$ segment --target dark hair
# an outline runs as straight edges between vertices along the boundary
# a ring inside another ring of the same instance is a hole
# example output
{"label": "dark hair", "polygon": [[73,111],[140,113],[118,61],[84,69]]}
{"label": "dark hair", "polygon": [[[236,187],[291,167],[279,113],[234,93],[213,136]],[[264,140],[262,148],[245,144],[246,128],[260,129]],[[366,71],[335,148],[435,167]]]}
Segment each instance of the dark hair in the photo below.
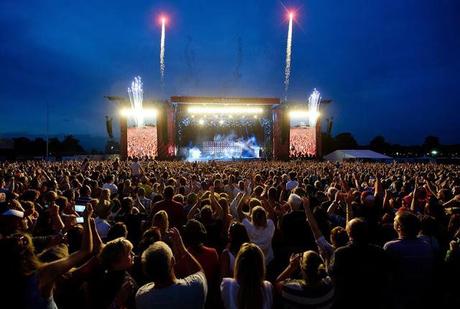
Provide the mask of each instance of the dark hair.
{"label": "dark hair", "polygon": [[416,238],[420,228],[420,223],[419,219],[415,215],[411,213],[406,211],[407,212],[401,212],[403,213],[397,215],[395,219],[399,225],[402,233],[405,237],[412,238]]}
{"label": "dark hair", "polygon": [[106,240],[107,240],[107,242],[115,239],[121,237],[127,237],[128,231],[126,225],[122,222],[117,222],[109,229]]}
{"label": "dark hair", "polygon": [[159,228],[157,227],[151,227],[145,231],[142,236],[142,238],[139,243],[137,253],[141,253],[145,250],[151,245],[155,242],[161,240],[161,232]]}
{"label": "dark hair", "polygon": [[349,240],[348,235],[346,231],[343,227],[338,226],[336,227],[335,227],[331,230],[330,237],[331,242],[334,246],[336,248],[343,246],[345,246],[348,242]]}
{"label": "dark hair", "polygon": [[79,250],[80,249],[83,235],[83,226],[78,224],[71,227],[67,232],[67,236],[66,236],[69,249],[68,248],[69,254],[71,254]]}
{"label": "dark hair", "polygon": [[229,230],[229,250],[235,255],[237,254],[242,244],[250,241],[247,231],[243,224],[240,223],[235,221],[230,225]]}
{"label": "dark hair", "polygon": [[174,195],[174,188],[171,186],[166,186],[163,191],[163,195],[165,200],[172,200],[172,199]]}
{"label": "dark hair", "polygon": [[196,249],[200,247],[206,240],[207,235],[207,231],[202,223],[194,219],[190,219],[184,227],[183,232],[183,238],[186,245]]}
{"label": "dark hair", "polygon": [[433,217],[425,215],[421,218],[420,223],[421,230],[423,234],[423,235],[430,236],[437,236],[438,229],[438,225],[436,221]]}

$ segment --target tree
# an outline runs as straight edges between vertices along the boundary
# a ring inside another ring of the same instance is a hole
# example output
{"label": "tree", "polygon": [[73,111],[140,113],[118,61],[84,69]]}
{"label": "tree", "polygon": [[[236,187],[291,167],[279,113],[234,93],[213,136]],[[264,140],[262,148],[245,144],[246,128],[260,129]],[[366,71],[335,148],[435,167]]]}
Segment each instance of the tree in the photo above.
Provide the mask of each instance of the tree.
{"label": "tree", "polygon": [[66,135],[64,139],[61,144],[62,148],[61,147],[62,154],[72,155],[84,153],[84,150],[80,144],[80,141],[72,136],[73,135]]}
{"label": "tree", "polygon": [[358,147],[358,144],[352,134],[348,132],[344,132],[346,133],[341,133],[335,136],[335,141],[337,150],[338,149],[354,149]]}
{"label": "tree", "polygon": [[422,145],[424,152],[430,152],[435,149],[439,148],[440,145],[439,138],[435,136],[427,136],[424,141],[423,145]]}
{"label": "tree", "polygon": [[37,156],[41,156],[45,155],[46,149],[46,141],[42,138],[36,138],[32,143],[31,147],[31,151],[33,155]]}
{"label": "tree", "polygon": [[377,152],[383,153],[387,153],[390,147],[391,146],[387,143],[386,142],[383,136],[379,135],[378,135],[371,140],[369,144],[369,148]]}
{"label": "tree", "polygon": [[332,137],[327,133],[322,132],[321,135],[322,150],[323,154],[327,154],[332,152],[335,150],[337,150],[335,139]]}
{"label": "tree", "polygon": [[61,143],[58,138],[54,137],[52,138],[50,138],[48,143],[49,147],[49,152],[51,156],[57,156],[61,153],[62,147]]}
{"label": "tree", "polygon": [[31,142],[28,138],[24,137],[18,137],[20,138],[15,138],[13,139],[14,143],[14,147],[15,151],[16,154],[25,155],[29,155],[31,152]]}

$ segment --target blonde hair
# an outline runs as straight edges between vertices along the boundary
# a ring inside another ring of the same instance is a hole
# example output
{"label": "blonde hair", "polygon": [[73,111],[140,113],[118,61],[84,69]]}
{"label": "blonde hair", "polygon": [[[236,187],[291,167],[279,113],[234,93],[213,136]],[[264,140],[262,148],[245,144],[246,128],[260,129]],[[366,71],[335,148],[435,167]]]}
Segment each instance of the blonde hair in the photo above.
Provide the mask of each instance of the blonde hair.
{"label": "blonde hair", "polygon": [[159,210],[153,217],[152,222],[152,226],[159,227],[163,233],[164,232],[169,229],[169,220],[167,212],[163,210]]}
{"label": "blonde hair", "polygon": [[131,242],[123,237],[120,237],[108,242],[102,249],[99,255],[99,260],[100,258],[101,263],[106,269],[111,268],[114,264],[118,262],[122,256],[132,250],[133,246]]}

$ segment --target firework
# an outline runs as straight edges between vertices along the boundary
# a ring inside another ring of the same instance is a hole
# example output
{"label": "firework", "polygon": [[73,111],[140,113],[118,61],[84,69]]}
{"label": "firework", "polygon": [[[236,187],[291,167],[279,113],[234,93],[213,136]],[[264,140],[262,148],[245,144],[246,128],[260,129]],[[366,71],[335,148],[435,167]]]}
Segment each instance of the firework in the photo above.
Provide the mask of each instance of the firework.
{"label": "firework", "polygon": [[314,88],[314,90],[308,99],[308,118],[310,127],[312,127],[316,126],[316,123],[319,116],[319,107],[321,99],[320,94],[321,93],[315,89],[317,88]]}
{"label": "firework", "polygon": [[131,105],[132,113],[136,123],[137,127],[144,127],[144,123],[143,106],[142,108],[143,100],[143,86],[142,81],[140,76],[136,76],[133,81],[130,88],[128,88],[128,93]]}
{"label": "firework", "polygon": [[293,12],[289,13],[289,23],[287,41],[286,52],[286,56],[285,77],[284,84],[285,96],[285,100],[287,100],[287,93],[289,86],[291,67],[291,57],[292,37],[292,25],[294,16]]}
{"label": "firework", "polygon": [[160,51],[160,74],[162,87],[164,87],[164,83],[165,65],[165,58],[164,60],[165,54],[165,29],[166,19],[165,17],[161,17],[161,32]]}

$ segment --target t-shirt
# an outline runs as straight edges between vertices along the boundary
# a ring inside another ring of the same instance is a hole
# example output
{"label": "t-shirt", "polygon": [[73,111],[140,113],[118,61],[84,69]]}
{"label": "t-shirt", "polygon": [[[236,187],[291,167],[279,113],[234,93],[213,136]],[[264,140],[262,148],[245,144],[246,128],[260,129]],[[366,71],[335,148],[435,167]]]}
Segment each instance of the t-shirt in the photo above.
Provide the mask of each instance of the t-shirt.
{"label": "t-shirt", "polygon": [[159,211],[163,210],[167,212],[169,221],[171,227],[177,227],[181,228],[185,224],[187,220],[185,212],[183,207],[180,203],[170,200],[164,200],[157,202],[153,205],[152,209],[151,216],[152,217]]}
{"label": "t-shirt", "polygon": [[139,162],[133,162],[130,167],[131,167],[131,171],[133,176],[139,176],[141,173],[141,166]]}
{"label": "t-shirt", "polygon": [[336,296],[336,300],[337,308],[346,308],[350,307],[369,308],[379,307],[376,305],[389,301],[387,288],[389,267],[387,256],[382,248],[373,245],[365,244],[357,244],[353,242],[345,246],[338,248],[334,253],[330,267],[330,272],[335,280]]}
{"label": "t-shirt", "polygon": [[400,239],[388,242],[384,245],[384,249],[390,257],[395,275],[395,283],[394,287],[398,300],[403,303],[410,303],[421,300],[420,296],[429,293],[429,288],[433,280],[434,252],[431,246],[422,239],[417,238],[413,239]]}
{"label": "t-shirt", "polygon": [[217,280],[218,275],[219,271],[219,258],[216,249],[207,247],[203,245],[200,250],[195,250],[189,247],[188,250],[202,266],[205,273],[208,284],[209,285]]}
{"label": "t-shirt", "polygon": [[299,184],[297,180],[289,180],[286,184],[286,190],[289,191],[290,191],[298,186]]}
{"label": "t-shirt", "polygon": [[95,221],[96,229],[100,237],[103,239],[107,238],[108,231],[110,230],[111,226],[105,219],[102,219],[98,217],[96,217]]}
{"label": "t-shirt", "polygon": [[251,222],[246,218],[241,222],[245,227],[249,237],[249,239],[260,247],[264,254],[266,263],[270,263],[273,259],[274,255],[272,247],[272,240],[275,230],[275,226],[272,220],[270,219],[267,220],[267,225],[265,228],[261,227],[257,227]]}
{"label": "t-shirt", "polygon": [[281,295],[283,303],[283,308],[307,308],[324,309],[329,308],[333,305],[334,291],[334,287],[330,278],[331,277],[326,277],[316,286],[306,286],[304,280],[287,280],[283,282]]}
{"label": "t-shirt", "polygon": [[[239,285],[235,279],[231,278],[223,278],[222,282],[220,287],[222,300],[226,309],[237,309],[237,299],[238,295]],[[272,286],[270,282],[264,280],[263,285],[263,305],[262,309],[268,309],[272,308],[273,303]]]}
{"label": "t-shirt", "polygon": [[118,187],[113,183],[104,183],[102,187],[102,189],[109,189],[111,192],[111,194],[116,194],[118,191]]}
{"label": "t-shirt", "polygon": [[285,245],[295,249],[296,251],[315,250],[316,248],[315,240],[310,228],[306,220],[306,217],[304,211],[293,211],[283,215],[280,219],[280,227]]}
{"label": "t-shirt", "polygon": [[204,272],[200,271],[183,279],[179,279],[171,286],[155,290],[154,283],[148,283],[141,287],[136,294],[136,309],[164,308],[173,309],[173,308],[186,309],[204,308],[207,292],[207,284]]}

